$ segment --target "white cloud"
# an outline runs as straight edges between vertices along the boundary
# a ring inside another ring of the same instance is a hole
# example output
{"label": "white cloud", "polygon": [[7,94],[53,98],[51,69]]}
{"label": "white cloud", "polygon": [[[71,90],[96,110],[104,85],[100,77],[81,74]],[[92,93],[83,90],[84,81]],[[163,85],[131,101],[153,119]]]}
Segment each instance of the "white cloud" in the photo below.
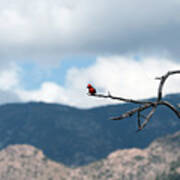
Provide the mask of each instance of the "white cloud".
{"label": "white cloud", "polygon": [[[22,85],[21,72],[21,68],[11,62],[8,67],[1,68],[0,73],[0,102],[2,103],[22,101],[24,102],[31,101],[44,101],[50,103],[56,103],[65,104],[78,107],[85,108],[114,103],[120,103],[116,101],[104,99],[100,99],[88,96],[86,87],[88,83],[92,83],[96,88],[98,93],[102,93],[107,94],[109,90],[113,96],[117,96],[136,99],[142,99],[156,96],[159,81],[154,78],[165,74],[167,71],[180,69],[180,63],[178,62],[167,59],[161,59],[156,57],[142,58],[136,61],[133,57],[117,56],[104,57],[106,56],[97,58],[96,62],[90,66],[85,68],[73,68],[69,69],[66,75],[65,85],[62,86],[54,82],[42,82],[40,89],[26,90]],[[168,79],[164,87],[163,94],[174,93],[180,92],[179,85],[180,79],[180,75],[174,75]]]}
{"label": "white cloud", "polygon": [[3,68],[1,68],[0,75],[0,90],[13,90],[11,89],[15,88],[19,86],[19,76],[20,68],[18,67],[14,64],[11,63],[7,66],[9,67]]}
{"label": "white cloud", "polygon": [[9,63],[0,67],[0,104],[8,103],[13,102],[19,102],[20,100],[20,99],[15,91],[15,89],[20,87],[20,83],[19,81],[20,75],[19,77],[20,69],[17,65],[16,65],[13,63]]}
{"label": "white cloud", "polygon": [[37,101],[41,101],[50,102],[48,103],[56,102],[60,101],[65,102],[68,97],[68,95],[66,98],[66,94],[65,90],[56,84],[52,82],[46,82],[42,84],[41,88],[37,90],[29,91],[22,89],[17,89],[16,91],[22,99],[24,101],[33,101],[31,100]]}
{"label": "white cloud", "polygon": [[[142,99],[156,96],[159,81],[155,80],[155,77],[160,76],[166,73],[167,71],[180,69],[180,63],[174,62],[170,60],[166,59],[161,59],[153,57],[149,58],[142,58],[142,60],[136,61],[131,57],[123,57],[118,56],[114,57],[102,57],[98,58],[95,64],[87,68],[74,68],[69,70],[67,74],[66,83],[64,87],[52,82],[44,82],[40,89],[32,91],[22,90],[24,89],[19,89],[16,91],[22,101],[35,101],[56,102],[65,104],[84,108],[102,105],[115,103],[119,103],[119,101],[115,101],[103,99],[99,99],[92,97],[87,96],[87,91],[86,86],[89,82],[93,84],[97,89],[98,93],[106,93],[110,91],[112,95],[117,96],[136,99]],[[170,77],[165,86],[164,90],[164,94],[171,93],[175,93],[180,91],[179,87],[180,77],[177,75],[173,77]]]}
{"label": "white cloud", "polygon": [[68,54],[76,54],[89,53],[97,55],[105,54],[138,53],[170,54],[180,58],[179,49],[179,38],[180,23],[179,19],[180,15],[180,3],[176,0],[153,0],[149,1],[137,0],[132,1],[130,0],[97,0],[56,0],[52,1],[48,0],[33,0],[26,2],[23,0],[19,0],[15,3],[11,0],[4,1],[0,0],[1,4],[0,11],[0,56],[3,61],[12,60],[17,60],[32,59],[41,63],[53,64],[58,62],[61,57]]}

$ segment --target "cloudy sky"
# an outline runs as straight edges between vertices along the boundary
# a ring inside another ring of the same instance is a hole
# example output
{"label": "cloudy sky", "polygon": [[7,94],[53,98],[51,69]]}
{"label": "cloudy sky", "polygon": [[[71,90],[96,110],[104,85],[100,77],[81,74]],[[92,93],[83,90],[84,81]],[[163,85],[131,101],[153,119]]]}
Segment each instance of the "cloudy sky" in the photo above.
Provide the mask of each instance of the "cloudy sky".
{"label": "cloudy sky", "polygon": [[[108,100],[97,99],[87,96],[87,83],[91,83],[96,87],[98,92],[105,93],[109,91],[113,95],[137,99],[141,99],[156,96],[158,82],[154,78],[163,74],[170,70],[175,70],[180,69],[180,0],[153,0],[149,1],[139,0],[34,0],[29,1],[21,0],[16,1],[12,0],[0,1],[0,103],[36,101],[42,101],[52,103],[54,102],[84,108],[102,105],[116,102]],[[179,84],[180,82],[180,75],[167,80],[164,94],[180,92]]]}

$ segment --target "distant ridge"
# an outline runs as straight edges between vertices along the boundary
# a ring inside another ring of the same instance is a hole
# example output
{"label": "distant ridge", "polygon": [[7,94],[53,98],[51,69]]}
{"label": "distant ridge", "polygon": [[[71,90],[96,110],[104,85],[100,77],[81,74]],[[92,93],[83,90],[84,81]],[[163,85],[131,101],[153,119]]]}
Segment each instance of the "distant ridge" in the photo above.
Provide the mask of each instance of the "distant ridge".
{"label": "distant ridge", "polygon": [[[44,152],[47,157],[55,161],[65,164],[65,165],[74,167],[87,164],[106,157],[110,153],[120,149],[133,148],[145,148],[155,139],[180,130],[180,120],[168,108],[160,107],[147,126],[142,132],[136,134],[137,125],[137,121],[134,117],[121,121],[113,121],[109,120],[109,117],[116,116],[135,106],[127,103],[126,104],[112,105],[89,109],[84,110],[63,105],[55,104],[37,103],[31,102],[29,103],[18,103],[2,105],[0,107],[0,150],[10,145],[17,144],[28,144],[40,149]],[[166,99],[176,106],[180,101],[180,94],[173,94],[166,96]]]}

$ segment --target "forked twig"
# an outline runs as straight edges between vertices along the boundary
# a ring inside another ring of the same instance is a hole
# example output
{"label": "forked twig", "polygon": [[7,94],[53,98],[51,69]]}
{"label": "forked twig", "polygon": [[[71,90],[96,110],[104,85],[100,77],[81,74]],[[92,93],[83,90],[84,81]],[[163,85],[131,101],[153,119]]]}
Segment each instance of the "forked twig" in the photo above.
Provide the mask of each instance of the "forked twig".
{"label": "forked twig", "polygon": [[[158,89],[157,97],[156,101],[139,101],[131,99],[129,99],[121,97],[118,97],[112,96],[108,91],[108,95],[98,94],[91,94],[89,95],[94,96],[100,98],[109,98],[115,100],[117,100],[130,103],[142,105],[140,107],[134,108],[129,111],[128,111],[117,117],[112,117],[111,120],[122,120],[126,118],[130,117],[136,114],[137,112],[138,126],[138,130],[136,131],[141,131],[147,124],[155,112],[157,108],[159,105],[163,105],[167,107],[175,113],[178,118],[180,118],[180,111],[173,106],[172,104],[167,101],[163,101],[162,98],[162,90],[165,82],[170,75],[172,75],[180,73],[180,70],[176,70],[178,71],[170,71],[168,72],[164,75],[160,77],[155,78],[160,81]],[[141,113],[143,111],[150,108],[152,108],[150,112],[145,116],[142,116]],[[145,119],[143,123],[141,125],[141,117],[143,117]]]}
{"label": "forked twig", "polygon": [[160,77],[156,77],[155,79],[160,80],[160,82],[158,90],[158,96],[157,101],[160,101],[162,97],[162,89],[165,82],[167,78],[171,75],[180,73],[180,70],[176,70],[178,71],[170,71],[168,72],[164,75]]}

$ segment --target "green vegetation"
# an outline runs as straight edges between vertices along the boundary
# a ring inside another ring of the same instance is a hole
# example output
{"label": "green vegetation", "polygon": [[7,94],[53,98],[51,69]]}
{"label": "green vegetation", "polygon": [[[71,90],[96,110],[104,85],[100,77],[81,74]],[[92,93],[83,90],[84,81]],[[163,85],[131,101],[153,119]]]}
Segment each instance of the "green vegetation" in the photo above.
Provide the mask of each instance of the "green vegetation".
{"label": "green vegetation", "polygon": [[142,156],[135,156],[134,159],[138,161],[140,161],[144,159],[144,157]]}
{"label": "green vegetation", "polygon": [[156,180],[180,180],[180,174],[176,171],[178,167],[179,169],[180,167],[180,156],[177,161],[173,161],[170,165],[170,171],[167,173],[165,172],[158,176],[157,176]]}

